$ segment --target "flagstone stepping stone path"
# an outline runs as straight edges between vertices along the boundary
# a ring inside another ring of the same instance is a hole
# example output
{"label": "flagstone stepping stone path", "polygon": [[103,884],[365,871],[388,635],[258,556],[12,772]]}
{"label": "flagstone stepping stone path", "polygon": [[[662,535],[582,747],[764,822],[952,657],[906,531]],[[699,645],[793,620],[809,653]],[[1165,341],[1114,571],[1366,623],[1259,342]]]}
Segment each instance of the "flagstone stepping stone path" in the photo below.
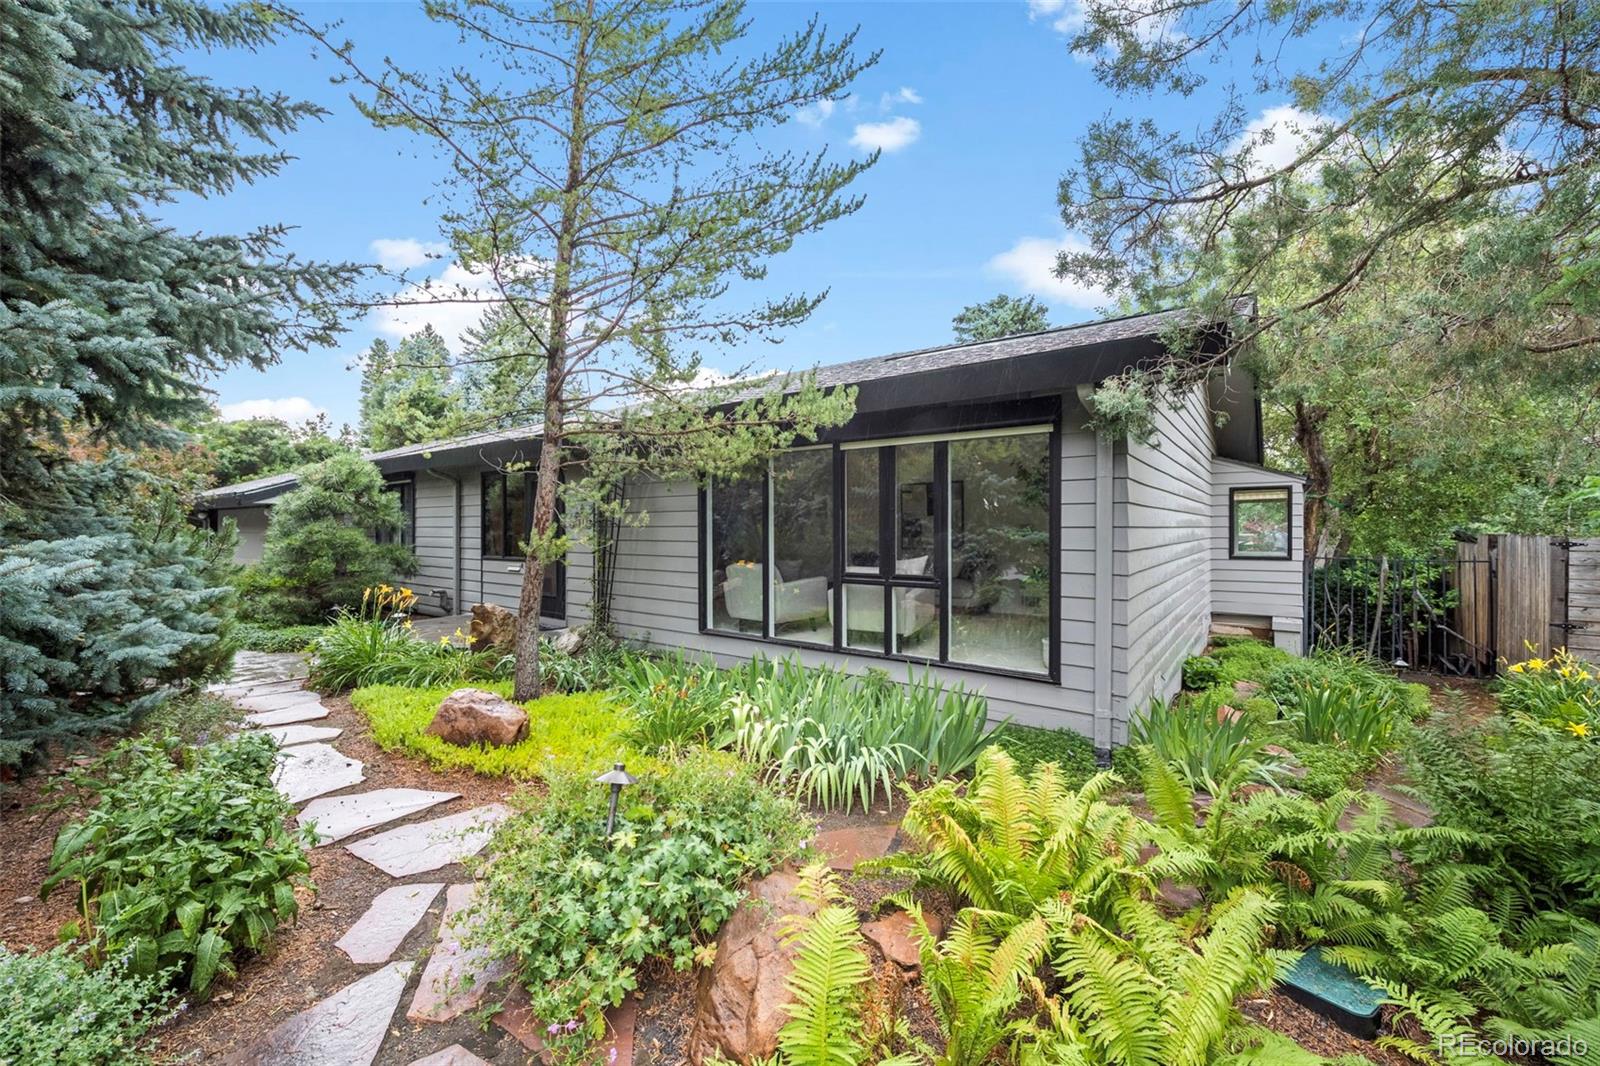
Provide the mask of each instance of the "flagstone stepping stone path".
{"label": "flagstone stepping stone path", "polygon": [[470,909],[477,891],[477,884],[451,884],[446,891],[447,901],[440,928],[439,940],[432,952],[406,1016],[413,1021],[446,1021],[480,1005],[490,986],[506,974],[506,968],[488,960],[486,946],[464,947],[460,940],[471,927],[466,914]]}
{"label": "flagstone stepping stone path", "polygon": [[287,799],[295,803],[360,783],[364,780],[364,768],[361,762],[346,756],[326,743],[307,743],[282,748],[278,755],[278,767],[274,774],[274,782]]}
{"label": "flagstone stepping stone path", "polygon": [[376,1055],[414,964],[410,962],[395,962],[354,982],[318,1003],[281,1023],[253,1046],[224,1060],[234,1066],[318,1066],[370,1064]]}
{"label": "flagstone stepping stone path", "polygon": [[500,804],[488,804],[476,809],[398,828],[348,846],[346,850],[393,876],[399,877],[428,872],[475,855],[486,844],[497,823],[509,815],[509,809]]}
{"label": "flagstone stepping stone path", "polygon": [[320,702],[313,701],[277,711],[258,712],[245,715],[244,721],[247,726],[258,727],[274,727],[287,724],[304,722],[327,717],[329,712]]}
{"label": "flagstone stepping stone path", "polygon": [[270,736],[282,747],[317,741],[331,740],[341,735],[343,730],[338,728],[314,726],[299,724],[264,728],[257,731]]}
{"label": "flagstone stepping stone path", "polygon": [[349,836],[366,829],[411,815],[448,800],[458,798],[460,793],[404,788],[383,788],[350,795],[320,798],[309,803],[298,816],[299,825],[314,823],[320,846]]}
{"label": "flagstone stepping stone path", "polygon": [[[342,729],[303,725],[329,716],[315,693],[305,690],[305,656],[241,652],[235,657],[234,680],[208,688],[246,710],[244,728],[268,732],[281,746],[273,783],[292,803],[301,804],[298,823],[314,825],[320,847],[393,823],[402,823],[347,845],[348,851],[391,876],[403,878],[452,866],[480,851],[509,809],[498,802],[412,823],[403,821],[459,797],[459,793],[410,788],[382,788],[345,792],[364,782],[364,766],[329,743],[343,735]],[[334,946],[356,966],[382,965],[290,1017],[225,1060],[237,1066],[370,1066],[378,1056],[416,967],[416,959],[389,960],[437,907],[442,891],[445,902],[421,978],[417,982],[406,1017],[425,1026],[455,1018],[481,1005],[507,969],[487,959],[483,947],[465,948],[462,941],[473,920],[474,883],[437,881],[401,883],[382,889]],[[408,1066],[487,1066],[484,1060],[457,1042],[410,1062]],[[385,1062],[400,1062],[391,1049]]]}
{"label": "flagstone stepping stone path", "polygon": [[394,886],[379,894],[366,912],[335,945],[354,963],[367,964],[387,962],[406,936],[422,918],[441,890],[445,888],[444,883],[424,883]]}
{"label": "flagstone stepping stone path", "polygon": [[456,1044],[433,1054],[415,1060],[408,1066],[490,1066],[486,1061],[460,1045]]}

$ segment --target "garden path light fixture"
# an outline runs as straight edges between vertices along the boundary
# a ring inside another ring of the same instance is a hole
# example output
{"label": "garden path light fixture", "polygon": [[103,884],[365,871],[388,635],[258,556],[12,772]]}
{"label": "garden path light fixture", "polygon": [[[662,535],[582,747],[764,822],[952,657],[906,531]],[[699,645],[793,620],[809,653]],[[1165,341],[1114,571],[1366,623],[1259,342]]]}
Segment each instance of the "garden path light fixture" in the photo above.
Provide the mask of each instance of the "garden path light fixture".
{"label": "garden path light fixture", "polygon": [[612,835],[617,811],[619,794],[624,787],[635,783],[636,779],[627,773],[622,762],[617,762],[611,770],[596,777],[596,782],[610,785],[610,795],[606,831],[607,838]]}

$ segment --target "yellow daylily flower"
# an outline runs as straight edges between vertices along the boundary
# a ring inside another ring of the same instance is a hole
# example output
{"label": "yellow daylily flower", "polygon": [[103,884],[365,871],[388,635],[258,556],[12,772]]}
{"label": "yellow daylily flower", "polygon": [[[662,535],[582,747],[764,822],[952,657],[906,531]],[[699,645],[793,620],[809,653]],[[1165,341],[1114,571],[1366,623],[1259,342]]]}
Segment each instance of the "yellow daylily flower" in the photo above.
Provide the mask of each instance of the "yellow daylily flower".
{"label": "yellow daylily flower", "polygon": [[1567,725],[1567,730],[1574,736],[1580,738],[1584,738],[1589,735],[1590,729],[1587,723],[1583,722],[1574,722]]}

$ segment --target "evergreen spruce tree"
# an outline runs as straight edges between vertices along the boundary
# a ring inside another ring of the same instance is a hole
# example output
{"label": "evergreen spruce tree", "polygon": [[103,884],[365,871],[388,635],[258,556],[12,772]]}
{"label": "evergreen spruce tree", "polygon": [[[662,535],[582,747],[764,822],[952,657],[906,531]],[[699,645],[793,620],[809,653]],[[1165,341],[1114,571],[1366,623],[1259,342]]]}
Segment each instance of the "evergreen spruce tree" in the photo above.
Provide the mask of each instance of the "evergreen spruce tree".
{"label": "evergreen spruce tree", "polygon": [[[161,700],[165,683],[202,677],[226,657],[228,543],[191,529],[175,494],[139,492],[141,476],[114,453],[176,440],[168,425],[204,414],[198,375],[231,365],[266,365],[284,350],[330,343],[339,326],[327,300],[354,280],[355,268],[302,263],[281,249],[282,227],[270,226],[242,236],[184,234],[160,223],[155,210],[179,194],[221,195],[277,171],[286,160],[270,143],[317,110],[266,91],[221,88],[183,68],[180,55],[198,49],[255,48],[273,39],[280,23],[260,5],[215,6],[178,0],[8,0],[0,9],[0,435],[0,759],[15,764],[38,756],[41,743],[119,726]],[[86,460],[69,437],[106,446],[108,458]]]}
{"label": "evergreen spruce tree", "polygon": [[430,324],[418,332],[405,337],[393,350],[381,339],[375,341],[364,362],[361,392],[361,438],[365,447],[378,451],[441,439],[457,434],[466,422],[460,389],[454,380],[451,355],[445,341]]}

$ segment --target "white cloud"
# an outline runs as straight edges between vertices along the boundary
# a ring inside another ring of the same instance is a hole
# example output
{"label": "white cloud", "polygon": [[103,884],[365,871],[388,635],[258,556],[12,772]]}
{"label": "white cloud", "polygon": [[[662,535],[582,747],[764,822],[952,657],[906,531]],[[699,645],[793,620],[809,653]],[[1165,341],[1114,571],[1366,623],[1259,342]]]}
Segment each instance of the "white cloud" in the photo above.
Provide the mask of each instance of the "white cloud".
{"label": "white cloud", "polygon": [[837,101],[830,99],[821,99],[796,111],[795,118],[803,124],[815,128],[820,127],[835,112]]}
{"label": "white cloud", "polygon": [[1065,250],[1082,251],[1089,247],[1081,239],[1073,237],[1054,238],[1025,237],[1020,239],[1009,249],[992,257],[985,266],[989,272],[1007,279],[1024,290],[1053,304],[1082,309],[1094,309],[1108,302],[1108,295],[1102,290],[1073,281],[1056,277],[1054,270],[1059,252]]}
{"label": "white cloud", "polygon": [[1300,155],[1319,127],[1327,121],[1323,116],[1289,105],[1279,105],[1265,110],[1249,123],[1228,149],[1230,157],[1248,150],[1249,157],[1244,170],[1250,177],[1258,177],[1289,165]]}
{"label": "white cloud", "polygon": [[886,92],[881,95],[879,105],[881,111],[888,111],[901,104],[915,105],[924,102],[922,97],[914,88],[903,86],[894,92]]}
{"label": "white cloud", "polygon": [[885,152],[895,152],[913,144],[921,135],[921,125],[918,120],[903,116],[898,116],[882,122],[861,123],[856,125],[850,142],[854,146],[864,151],[881,150]]}
{"label": "white cloud", "polygon": [[1029,20],[1048,20],[1053,30],[1065,34],[1073,33],[1081,27],[1084,21],[1083,10],[1080,0],[1028,0]]}
{"label": "white cloud", "polygon": [[368,323],[380,335],[397,340],[417,332],[430,325],[441,335],[455,354],[462,353],[465,332],[477,326],[498,294],[492,289],[488,274],[471,272],[452,261],[437,278],[409,285],[394,296],[395,304],[373,308]]}
{"label": "white cloud", "polygon": [[378,238],[370,242],[370,249],[384,268],[397,270],[419,267],[447,251],[447,246],[438,242],[423,242],[413,238]]}
{"label": "white cloud", "polygon": [[223,421],[238,421],[262,418],[278,419],[290,423],[299,423],[314,419],[326,413],[324,409],[314,404],[306,397],[294,396],[290,397],[255,399],[220,405],[220,413]]}

